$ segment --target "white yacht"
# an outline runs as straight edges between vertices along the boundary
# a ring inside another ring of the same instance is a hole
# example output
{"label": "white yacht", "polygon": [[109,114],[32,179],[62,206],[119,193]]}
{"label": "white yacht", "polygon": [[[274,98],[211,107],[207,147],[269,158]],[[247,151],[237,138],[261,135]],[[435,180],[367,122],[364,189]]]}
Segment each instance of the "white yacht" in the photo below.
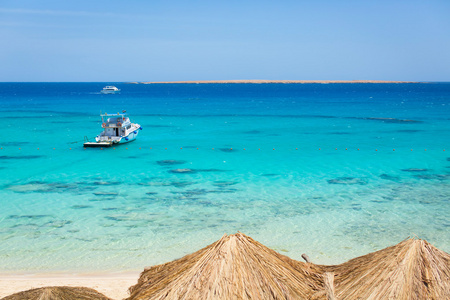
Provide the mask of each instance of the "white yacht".
{"label": "white yacht", "polygon": [[123,113],[111,114],[105,113],[100,115],[102,119],[102,127],[104,130],[95,138],[96,142],[91,142],[85,137],[84,147],[109,147],[117,144],[121,144],[129,142],[135,140],[139,132],[142,128],[139,124],[131,123],[124,110]]}
{"label": "white yacht", "polygon": [[101,93],[104,94],[114,94],[120,92],[120,89],[116,88],[118,87],[112,86],[106,86],[102,89]]}

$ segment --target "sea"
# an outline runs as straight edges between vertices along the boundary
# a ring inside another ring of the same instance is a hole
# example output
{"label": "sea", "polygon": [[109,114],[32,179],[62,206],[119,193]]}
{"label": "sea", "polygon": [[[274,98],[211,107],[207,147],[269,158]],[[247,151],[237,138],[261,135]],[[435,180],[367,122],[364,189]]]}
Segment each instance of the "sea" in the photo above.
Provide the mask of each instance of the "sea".
{"label": "sea", "polygon": [[[450,83],[252,84],[137,84],[101,83],[0,83],[0,273],[89,272],[117,272],[142,271],[145,267],[171,261],[198,250],[220,239],[223,235],[241,232],[282,254],[299,261],[304,252],[316,264],[339,264],[356,257],[394,245],[409,237],[424,239],[443,251],[450,252]],[[102,131],[100,114],[123,112],[143,128],[135,141],[110,148],[83,148],[84,139],[92,140]],[[105,85],[116,85],[121,93],[105,95],[99,92]]]}

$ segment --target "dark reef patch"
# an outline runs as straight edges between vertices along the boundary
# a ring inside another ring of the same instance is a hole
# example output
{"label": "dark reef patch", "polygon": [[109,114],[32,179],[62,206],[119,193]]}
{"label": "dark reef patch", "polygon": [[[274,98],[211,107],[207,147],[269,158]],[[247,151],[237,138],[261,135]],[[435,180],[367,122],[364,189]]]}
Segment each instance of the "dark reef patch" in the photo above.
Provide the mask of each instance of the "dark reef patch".
{"label": "dark reef patch", "polygon": [[407,123],[423,123],[423,121],[414,120],[406,119],[388,118],[382,118],[372,117],[362,118],[356,117],[356,119],[369,120],[380,121],[386,123],[402,124]]}
{"label": "dark reef patch", "polygon": [[234,193],[240,190],[232,188],[221,188],[223,189],[213,190],[209,190],[208,193]]}
{"label": "dark reef patch", "polygon": [[59,183],[57,182],[53,183],[49,183],[38,181],[30,181],[30,182],[23,184],[12,185],[8,185],[6,188],[15,192],[20,193],[32,193],[36,192],[36,193],[69,192],[73,192],[77,193],[84,190],[89,190],[89,187],[85,188],[81,188],[75,184]]}
{"label": "dark reef patch", "polygon": [[1,146],[21,146],[30,144],[30,142],[4,142],[0,143]]}
{"label": "dark reef patch", "polygon": [[106,216],[105,219],[115,221],[120,221],[118,222],[125,221],[129,221],[130,219],[126,216]]}
{"label": "dark reef patch", "polygon": [[51,218],[54,216],[48,215],[11,215],[10,214],[9,219],[34,219],[32,220],[46,218]]}
{"label": "dark reef patch", "polygon": [[116,196],[119,194],[116,192],[94,192],[93,194],[97,196]]}
{"label": "dark reef patch", "polygon": [[57,220],[55,221],[51,221],[44,224],[41,227],[59,228],[61,228],[65,226],[66,225],[71,224],[74,222],[67,220]]}
{"label": "dark reef patch", "polygon": [[133,222],[140,221],[145,221],[148,216],[149,215],[140,215],[133,213],[131,214],[118,214],[105,216],[104,218],[108,220],[117,221],[121,222],[124,221],[135,221]]}
{"label": "dark reef patch", "polygon": [[370,200],[370,202],[379,203],[388,203],[388,201],[387,200],[373,199],[374,200]]}
{"label": "dark reef patch", "polygon": [[186,168],[179,168],[181,169],[176,169],[170,170],[167,172],[178,174],[192,174],[198,172],[192,169]]}
{"label": "dark reef patch", "polygon": [[211,169],[193,169],[197,172],[227,172],[228,170],[219,169],[213,168],[209,168]]}
{"label": "dark reef patch", "polygon": [[[167,186],[173,186],[179,188],[180,188],[195,184],[197,182],[185,181],[151,181],[147,182],[143,182],[137,184],[139,185],[146,186],[156,186],[160,187]],[[184,173],[181,171],[175,171],[171,173]]]}
{"label": "dark reef patch", "polygon": [[0,160],[10,160],[27,159],[36,159],[41,158],[46,156],[40,155],[30,155],[14,156],[2,155],[4,156],[0,156]]}
{"label": "dark reef patch", "polygon": [[450,174],[421,174],[419,175],[413,175],[415,178],[429,180],[446,180],[450,179]]}
{"label": "dark reef patch", "polygon": [[195,196],[204,195],[208,193],[209,192],[205,189],[191,189],[193,190],[189,190],[177,192],[171,192],[174,194],[180,194],[186,197],[191,197]]}
{"label": "dark reef patch", "polygon": [[242,133],[247,134],[259,134],[262,132],[258,130],[251,130],[249,131],[245,131]]}
{"label": "dark reef patch", "polygon": [[239,182],[231,181],[216,181],[211,184],[218,187],[226,187],[234,185],[238,183]]}
{"label": "dark reef patch", "polygon": [[171,186],[171,182],[152,181],[148,182],[143,182],[137,183],[138,185],[145,186]]}
{"label": "dark reef patch", "polygon": [[[333,116],[319,115],[304,115],[304,117],[311,118],[326,119],[334,119],[338,118],[337,116]],[[300,117],[302,116],[297,116]]]}
{"label": "dark reef patch", "polygon": [[336,177],[338,178],[328,180],[326,181],[330,184],[352,185],[363,185],[367,184],[367,181],[363,179],[359,178],[351,177]]}
{"label": "dark reef patch", "polygon": [[116,185],[121,184],[120,182],[116,181],[111,182],[103,181],[97,181],[93,183],[93,185],[100,186],[105,186]]}
{"label": "dark reef patch", "polygon": [[73,209],[83,209],[92,208],[92,206],[88,205],[74,205],[70,207]]}
{"label": "dark reef patch", "polygon": [[429,169],[415,168],[410,168],[406,169],[402,169],[401,171],[408,172],[424,172],[429,171]]}
{"label": "dark reef patch", "polygon": [[213,202],[207,201],[199,201],[196,203],[200,204],[205,207],[210,207],[217,206],[212,203]]}
{"label": "dark reef patch", "polygon": [[397,132],[404,133],[415,133],[424,131],[422,130],[410,130],[407,129],[403,130],[397,130]]}
{"label": "dark reef patch", "polygon": [[400,179],[401,178],[397,176],[393,176],[388,174],[381,174],[379,177],[382,179],[394,181],[399,181]]}
{"label": "dark reef patch", "polygon": [[238,150],[231,148],[219,148],[220,151],[229,153],[238,151]]}
{"label": "dark reef patch", "polygon": [[87,201],[93,202],[106,201],[112,201],[116,199],[112,197],[99,197],[97,198],[92,198]]}
{"label": "dark reef patch", "polygon": [[184,197],[189,198],[196,197],[212,193],[213,194],[219,194],[224,193],[222,194],[229,193],[234,193],[240,190],[232,188],[222,188],[220,189],[211,190],[203,189],[196,189],[188,190],[177,192],[172,192],[172,194],[182,195]]}
{"label": "dark reef patch", "polygon": [[[25,224],[15,224],[9,227],[9,228],[14,229],[25,230],[29,231],[30,230],[38,230],[40,226],[41,225],[39,225],[35,223],[27,223]],[[3,230],[2,232],[7,232],[7,230]]]}
{"label": "dark reef patch", "polygon": [[185,168],[181,168],[179,169],[175,169],[167,171],[170,173],[181,174],[190,174],[202,172],[225,172],[228,170],[216,169],[213,168],[209,169],[193,169]]}
{"label": "dark reef patch", "polygon": [[156,162],[158,165],[165,166],[177,165],[182,164],[184,164],[188,161],[180,160],[176,160],[170,159],[172,160],[161,160]]}
{"label": "dark reef patch", "polygon": [[175,182],[170,182],[169,185],[172,186],[179,188],[181,188],[191,185],[195,184],[195,182],[187,182],[177,181],[173,181]]}
{"label": "dark reef patch", "polygon": [[362,208],[360,204],[352,204],[351,207],[352,209],[358,211],[362,210]]}

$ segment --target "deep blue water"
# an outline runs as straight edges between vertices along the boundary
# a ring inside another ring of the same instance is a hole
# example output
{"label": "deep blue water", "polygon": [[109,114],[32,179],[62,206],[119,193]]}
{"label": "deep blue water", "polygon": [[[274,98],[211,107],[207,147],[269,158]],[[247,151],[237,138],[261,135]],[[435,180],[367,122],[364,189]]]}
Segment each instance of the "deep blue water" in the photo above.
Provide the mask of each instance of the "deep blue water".
{"label": "deep blue water", "polygon": [[[318,263],[336,263],[392,245],[412,235],[426,239],[442,250],[449,252],[450,212],[449,198],[450,168],[450,83],[392,84],[170,84],[142,85],[114,83],[123,92],[116,95],[103,95],[99,93],[103,86],[113,83],[0,83],[0,175],[0,249],[1,271],[98,271],[141,270],[143,266],[165,262],[197,250],[218,239],[225,233],[243,232],[270,247],[295,259],[305,252]],[[143,127],[136,141],[113,149],[83,149],[82,143],[85,136],[93,138],[101,131],[100,112],[114,113],[127,109],[132,120]],[[179,169],[190,170],[180,174]]]}

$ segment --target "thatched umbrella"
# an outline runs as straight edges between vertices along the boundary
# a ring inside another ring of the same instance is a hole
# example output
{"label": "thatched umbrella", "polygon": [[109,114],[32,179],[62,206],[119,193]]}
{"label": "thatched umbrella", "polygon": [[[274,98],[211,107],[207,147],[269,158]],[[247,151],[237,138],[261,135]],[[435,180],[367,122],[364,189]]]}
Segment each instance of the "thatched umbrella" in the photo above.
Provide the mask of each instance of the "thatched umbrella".
{"label": "thatched umbrella", "polygon": [[307,263],[296,262],[295,269],[291,259],[272,250],[241,233],[225,235],[218,241],[194,253],[175,261],[149,268],[142,272],[137,284],[129,289],[131,295],[128,300],[149,299],[308,299],[324,289],[324,281],[320,267]]}
{"label": "thatched umbrella", "polygon": [[397,245],[353,259],[340,265],[324,267],[328,274],[334,273],[335,293],[337,299],[450,299],[450,255],[436,248],[424,240],[408,239]]}
{"label": "thatched umbrella", "polygon": [[113,300],[100,293],[93,289],[89,288],[81,287],[76,287],[58,286],[56,287],[46,287],[34,289],[17,293],[6,297],[0,300]]}
{"label": "thatched umbrella", "polygon": [[225,235],[218,241],[194,253],[172,262],[152,267],[142,273],[137,284],[129,289],[131,295],[127,300],[156,299],[329,299],[450,299],[450,255],[434,247],[424,240],[408,239],[394,246],[356,258],[337,266],[323,266],[293,260],[274,251],[241,233],[229,236]]}

